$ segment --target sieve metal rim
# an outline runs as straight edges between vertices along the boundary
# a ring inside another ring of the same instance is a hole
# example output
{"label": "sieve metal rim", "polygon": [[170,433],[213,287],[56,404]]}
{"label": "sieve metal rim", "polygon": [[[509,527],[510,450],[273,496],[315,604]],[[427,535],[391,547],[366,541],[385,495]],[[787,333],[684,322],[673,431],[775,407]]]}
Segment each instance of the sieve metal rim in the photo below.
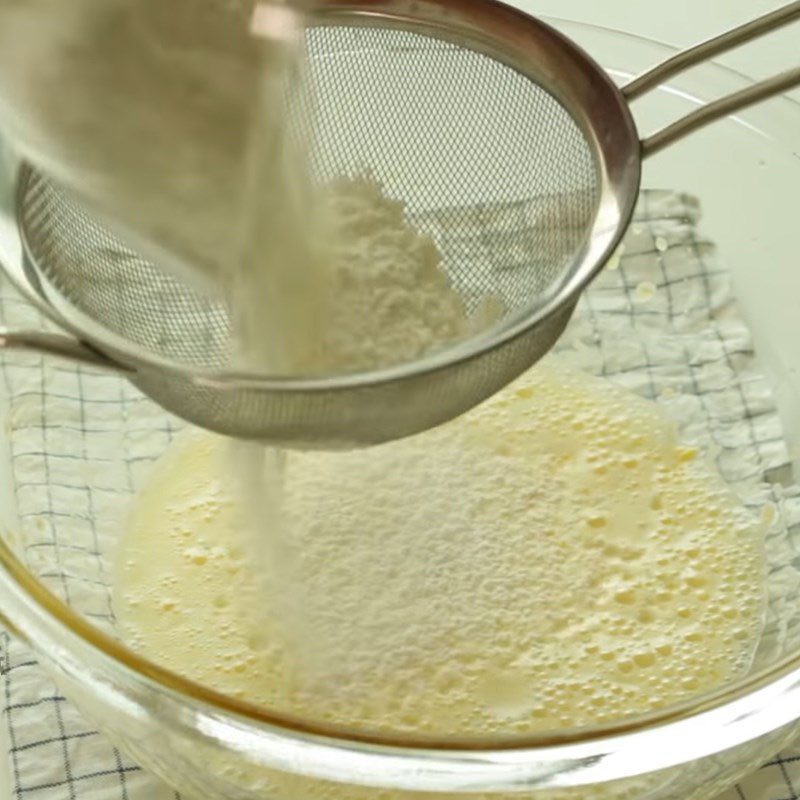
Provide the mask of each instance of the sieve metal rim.
{"label": "sieve metal rim", "polygon": [[[61,295],[56,282],[40,268],[30,246],[25,223],[20,217],[21,199],[32,176],[38,174],[29,164],[21,164],[17,177],[17,225],[24,253],[21,263],[3,265],[14,283],[48,318],[109,359],[108,367],[127,372],[169,372],[203,388],[239,388],[283,393],[345,390],[380,385],[433,373],[482,357],[530,332],[535,327],[573,307],[581,290],[590,282],[619,243],[633,211],[640,181],[639,138],[627,103],[619,89],[596,62],[579,47],[545,23],[495,0],[418,0],[411,16],[407,0],[323,0],[311,25],[398,28],[429,35],[481,53],[505,64],[539,85],[543,73],[548,80],[545,89],[568,111],[589,143],[597,171],[599,192],[598,211],[584,244],[564,274],[568,276],[535,309],[523,309],[495,330],[415,361],[376,370],[336,375],[306,376],[270,376],[247,370],[211,370],[188,366],[157,355],[100,326]],[[569,73],[569,80],[556,77]]]}

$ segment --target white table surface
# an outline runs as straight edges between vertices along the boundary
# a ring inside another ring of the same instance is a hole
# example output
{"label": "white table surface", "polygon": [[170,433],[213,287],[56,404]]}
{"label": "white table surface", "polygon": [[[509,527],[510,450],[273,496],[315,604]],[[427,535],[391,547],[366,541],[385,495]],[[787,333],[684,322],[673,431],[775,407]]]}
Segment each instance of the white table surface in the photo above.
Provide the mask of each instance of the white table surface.
{"label": "white table surface", "polygon": [[[786,0],[671,0],[667,3],[658,3],[653,0],[505,0],[531,14],[555,16],[589,23],[640,35],[680,47],[688,46],[750,19],[785,5]],[[764,77],[800,64],[800,21],[770,35],[767,41],[751,43],[718,58],[719,62],[755,78]],[[792,96],[800,100],[800,91],[795,91]]]}
{"label": "white table surface", "polygon": [[[637,34],[677,46],[686,46],[760,14],[765,13],[784,4],[779,0],[672,0],[668,3],[657,3],[652,0],[510,0],[511,3],[530,13],[571,19]],[[769,43],[753,43],[718,59],[722,63],[753,77],[764,77],[792,66],[800,65],[800,22],[770,36]],[[11,796],[6,759],[0,756],[0,800],[11,800]],[[800,102],[800,90],[792,95]],[[0,725],[1,738],[5,729]],[[0,738],[0,748],[6,744]]]}

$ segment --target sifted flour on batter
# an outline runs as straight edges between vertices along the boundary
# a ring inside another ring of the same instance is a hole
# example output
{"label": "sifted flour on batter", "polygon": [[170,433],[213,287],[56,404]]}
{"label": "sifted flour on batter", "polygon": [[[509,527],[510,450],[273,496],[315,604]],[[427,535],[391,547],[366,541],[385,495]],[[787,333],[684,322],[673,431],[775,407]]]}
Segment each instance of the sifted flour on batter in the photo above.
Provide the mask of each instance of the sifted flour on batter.
{"label": "sifted flour on batter", "polygon": [[166,454],[134,506],[119,555],[114,600],[122,634],[137,650],[171,669],[230,694],[296,714],[369,729],[486,735],[590,724],[660,707],[730,681],[747,670],[759,635],[763,613],[762,531],[708,464],[677,440],[674,430],[655,405],[549,361],[465,417],[420,436],[355,453],[287,453],[284,491],[285,535],[295,556],[297,599],[309,627],[301,649],[279,619],[284,599],[261,591],[258,568],[237,545],[243,509],[225,474],[225,442],[208,434],[188,433]]}

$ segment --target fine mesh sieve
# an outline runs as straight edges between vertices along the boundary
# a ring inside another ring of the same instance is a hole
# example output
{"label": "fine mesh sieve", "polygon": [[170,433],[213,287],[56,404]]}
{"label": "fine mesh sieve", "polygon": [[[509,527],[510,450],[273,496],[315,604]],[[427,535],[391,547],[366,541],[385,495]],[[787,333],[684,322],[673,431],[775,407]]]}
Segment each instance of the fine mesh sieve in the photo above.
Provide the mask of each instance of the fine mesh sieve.
{"label": "fine mesh sieve", "polygon": [[453,286],[473,309],[486,297],[502,298],[506,313],[493,327],[415,362],[368,373],[304,378],[263,377],[232,371],[229,320],[224,306],[174,277],[127,244],[63,189],[28,164],[19,169],[16,199],[21,256],[4,265],[16,284],[54,320],[77,337],[7,332],[2,344],[37,349],[125,371],[136,385],[167,409],[200,426],[231,435],[299,446],[330,447],[374,443],[416,433],[460,414],[498,390],[545,354],[563,330],[581,291],[611,255],[629,222],[638,190],[641,159],[711,120],[800,83],[800,68],[709,105],[640,143],[627,102],[679,71],[800,16],[800,1],[672,59],[619,90],[589,56],[545,24],[498,3],[419,0],[359,0],[347,3],[322,3],[306,36],[317,103],[312,161],[315,175],[323,180],[370,170],[389,195],[403,200],[412,223],[435,238]]}

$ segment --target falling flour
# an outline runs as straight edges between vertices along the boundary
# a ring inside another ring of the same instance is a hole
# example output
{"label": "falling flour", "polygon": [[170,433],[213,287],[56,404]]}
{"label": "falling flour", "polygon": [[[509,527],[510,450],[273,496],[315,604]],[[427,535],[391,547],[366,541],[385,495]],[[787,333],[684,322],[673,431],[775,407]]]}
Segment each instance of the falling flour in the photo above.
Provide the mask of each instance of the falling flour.
{"label": "falling flour", "polygon": [[[336,375],[371,370],[409,362],[465,338],[503,312],[499,303],[486,302],[469,315],[463,301],[451,285],[435,241],[409,224],[403,202],[388,196],[370,175],[345,176],[320,184],[314,180],[309,161],[314,139],[311,128],[293,128],[286,98],[311,95],[299,46],[278,46],[269,57],[270,69],[263,75],[258,110],[254,116],[242,200],[241,246],[221,268],[219,281],[231,311],[238,363],[245,368],[269,375]],[[327,661],[315,645],[316,630],[302,602],[307,589],[300,567],[302,555],[293,543],[284,507],[287,454],[264,443],[235,441],[229,445],[229,461],[237,478],[245,524],[232,533],[257,567],[258,583],[250,602],[257,607],[271,598],[278,603],[283,633],[307,669],[324,672]]]}

